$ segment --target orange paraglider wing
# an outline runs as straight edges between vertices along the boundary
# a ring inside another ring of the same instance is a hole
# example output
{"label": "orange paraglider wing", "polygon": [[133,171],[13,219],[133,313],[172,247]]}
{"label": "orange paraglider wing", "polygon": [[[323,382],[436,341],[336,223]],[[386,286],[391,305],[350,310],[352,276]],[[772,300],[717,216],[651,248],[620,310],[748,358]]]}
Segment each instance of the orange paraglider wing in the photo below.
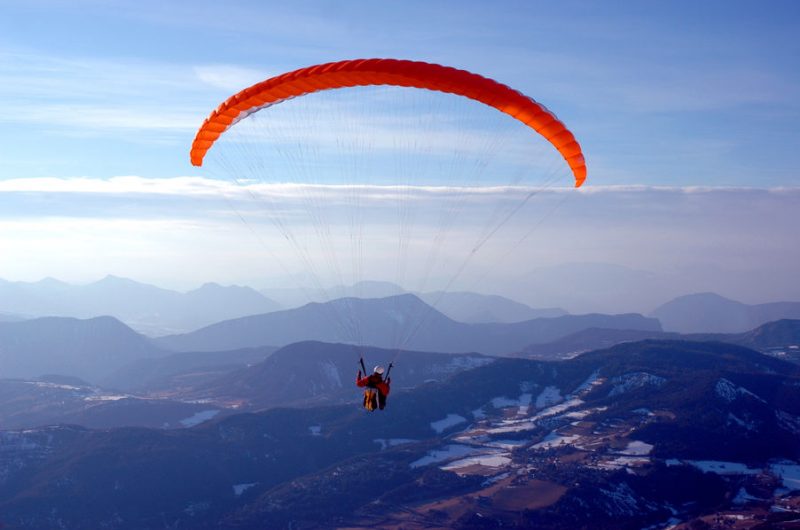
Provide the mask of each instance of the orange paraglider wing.
{"label": "orange paraglider wing", "polygon": [[304,68],[262,81],[234,95],[223,103],[206,119],[195,137],[190,154],[192,165],[201,166],[206,153],[223,132],[240,120],[256,111],[292,98],[315,92],[337,88],[378,85],[390,85],[433,90],[462,96],[481,102],[509,115],[538,132],[558,150],[568,164],[574,176],[576,188],[582,185],[586,177],[586,166],[580,145],[566,126],[543,106],[531,98],[503,84],[470,72],[440,65],[414,61],[390,59],[363,59],[328,63]]}

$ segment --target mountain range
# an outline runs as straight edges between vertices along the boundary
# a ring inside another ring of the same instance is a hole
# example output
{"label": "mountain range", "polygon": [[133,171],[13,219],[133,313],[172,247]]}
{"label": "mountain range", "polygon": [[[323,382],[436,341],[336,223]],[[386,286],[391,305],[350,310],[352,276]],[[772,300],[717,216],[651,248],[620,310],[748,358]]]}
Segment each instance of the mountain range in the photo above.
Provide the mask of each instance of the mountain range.
{"label": "mountain range", "polygon": [[366,413],[354,405],[271,410],[211,420],[196,427],[174,431],[133,428],[93,430],[67,426],[0,432],[0,515],[11,528],[271,528],[308,527],[571,528],[629,529],[682,524],[698,526],[703,517],[736,513],[742,521],[760,522],[776,528],[800,515],[792,507],[800,490],[800,367],[735,345],[650,340],[623,344],[560,362],[501,359],[450,378],[393,394],[385,412]]}
{"label": "mountain range", "polygon": [[[36,380],[46,374],[77,377],[93,387],[146,394],[151,397],[172,399],[177,391],[197,388],[228,373],[262,361],[277,347],[308,339],[336,341],[338,317],[355,314],[369,331],[362,336],[365,345],[371,341],[397,351],[397,344],[388,342],[390,337],[409,330],[423,321],[416,338],[405,349],[470,353],[483,349],[489,353],[525,346],[532,340],[543,340],[591,325],[657,328],[657,322],[635,315],[562,317],[511,324],[466,324],[453,321],[435,311],[411,294],[390,299],[366,300],[345,299],[331,304],[313,304],[302,308],[220,323],[196,334],[153,340],[135,332],[113,317],[98,317],[84,320],[68,317],[47,317],[16,321],[0,322],[0,376],[5,379]],[[179,353],[165,349],[177,343],[186,347]]]}
{"label": "mountain range", "polygon": [[280,309],[279,305],[251,288],[235,286],[224,287],[213,283],[208,283],[196,289],[182,293],[110,275],[100,280],[86,285],[73,285],[50,278],[35,282],[11,282],[0,279],[0,310],[19,315],[39,316],[66,316],[78,318],[90,318],[100,316],[113,316],[140,332],[148,334],[164,334],[192,330],[218,321],[245,315],[263,313]]}
{"label": "mountain range", "polygon": [[[248,287],[226,286],[210,283],[186,292],[180,292],[110,275],[100,280],[86,285],[76,285],[49,278],[36,282],[11,282],[0,279],[0,322],[45,316],[66,316],[81,318],[110,315],[124,322],[135,330],[150,336],[155,336],[187,332],[227,319],[297,307],[312,301],[327,301],[345,297],[378,298],[408,293],[404,289],[390,282],[364,281],[351,286],[337,286],[313,295],[307,290],[296,288],[272,289],[258,292]],[[431,292],[420,294],[421,298],[455,320],[471,323],[484,322],[512,322],[565,315],[566,311],[556,308],[535,309],[505,297],[465,292]]]}
{"label": "mountain range", "polygon": [[406,294],[414,294],[426,303],[456,321],[468,323],[510,323],[533,319],[562,316],[569,313],[559,308],[549,308],[535,309],[527,305],[503,296],[460,291],[411,292],[394,283],[382,281],[361,281],[349,286],[336,286],[323,292],[317,292],[309,301],[309,292],[299,289],[265,289],[260,292],[271,298],[278,300],[287,308],[299,307],[311,302],[324,302],[342,298],[384,298]]}
{"label": "mountain range", "polygon": [[[34,379],[0,380],[0,425],[20,428],[66,422],[87,426],[113,426],[134,425],[171,428],[180,427],[196,413],[219,417],[244,410],[258,410],[283,406],[316,406],[322,403],[351,402],[357,393],[353,383],[359,357],[365,357],[369,369],[376,364],[397,363],[393,371],[395,392],[408,389],[492,362],[496,358],[473,354],[446,354],[391,350],[342,344],[300,342],[278,349],[267,347],[215,352],[186,352],[138,360],[124,365],[99,381],[99,387],[76,378],[50,376]],[[636,342],[648,338],[692,340],[742,345],[782,359],[800,363],[800,321],[783,320],[767,324],[743,334],[723,334],[683,335],[652,331],[586,329],[553,342],[529,347],[518,355],[534,358],[569,359],[582,352],[622,343]]]}
{"label": "mountain range", "polygon": [[480,352],[486,354],[508,354],[519,350],[533,343],[547,342],[587,327],[654,330],[660,330],[659,321],[636,314],[618,315],[568,315],[551,318],[540,318],[516,323],[468,324],[454,321],[410,293],[379,299],[344,298],[325,303],[313,303],[294,309],[240,318],[218,323],[187,334],[160,337],[154,341],[160,347],[177,351],[225,350],[266,345],[280,346],[304,340],[357,343],[386,348],[395,348],[454,353]]}
{"label": "mountain range", "polygon": [[554,318],[569,314],[561,308],[545,308],[535,309],[529,306],[502,296],[480,294],[468,292],[439,292],[421,293],[419,296],[422,300],[450,318],[457,321],[467,323],[511,323],[540,318]]}
{"label": "mountain range", "polygon": [[[352,399],[351,381],[357,356],[355,346],[343,344],[335,356],[331,347],[308,342],[287,345],[273,358],[274,346],[179,352],[168,351],[110,317],[83,320],[56,317],[0,323],[0,366],[4,379],[0,381],[0,425],[26,427],[65,421],[88,426],[140,425],[158,427],[179,427],[196,413],[228,414],[233,407],[255,410],[285,405],[306,406],[321,402],[337,402]],[[496,345],[506,336],[525,344],[534,337],[560,337],[553,341],[526,345],[517,354],[533,358],[568,358],[585,351],[648,338],[718,341],[744,346],[800,363],[800,321],[784,320],[770,323],[745,333],[684,335],[662,332],[648,320],[637,317],[632,320],[645,329],[630,329],[628,318],[597,316],[542,319],[527,323],[484,325],[457,323],[432,312],[433,329],[428,337],[445,343],[449,335],[472,341],[469,346],[480,346],[480,336],[494,334]],[[489,359],[469,352],[455,356],[404,351],[395,372],[403,389],[474,366]],[[396,299],[358,301],[379,330],[394,329],[403,302],[410,302],[418,313],[432,311],[410,295]],[[396,349],[361,348],[370,363],[386,363],[399,354]],[[294,312],[295,319],[277,323],[282,331],[294,326],[300,334],[311,326],[302,307]],[[43,374],[78,377],[82,382],[53,383],[52,376],[42,378]],[[293,383],[302,368],[307,369],[308,386]],[[599,322],[605,325],[620,325],[620,329],[583,327]],[[236,328],[225,336],[238,338],[242,333]],[[256,320],[256,329],[264,324]]]}
{"label": "mountain range", "polygon": [[[320,292],[297,288],[274,288],[257,291],[248,287],[226,286],[210,283],[186,292],[180,292],[110,275],[87,285],[74,285],[50,278],[35,282],[13,282],[0,280],[0,322],[47,316],[67,316],[82,318],[110,315],[124,322],[134,329],[149,336],[158,336],[185,333],[225,320],[303,306],[310,302],[324,303],[342,298],[383,298],[412,293],[453,320],[466,323],[512,323],[541,318],[564,316],[569,313],[558,307],[536,308],[508,297],[470,292],[410,292],[391,282],[363,281],[350,286],[335,286]],[[780,302],[750,305],[728,299],[713,293],[699,293],[679,297],[661,305],[649,315],[661,320],[665,330],[686,333],[720,332],[725,333],[743,332],[769,321],[800,318],[800,302]],[[585,264],[576,268],[566,265],[549,271],[557,276],[570,275],[592,284],[592,274],[646,278],[652,284],[653,276],[627,269],[598,264],[591,266]],[[535,288],[516,292],[521,299],[553,300],[552,296],[537,295],[564,282],[549,278],[547,271],[538,271],[542,275]],[[614,287],[594,286],[600,290]],[[557,292],[565,294],[559,286]]]}
{"label": "mountain range", "polygon": [[591,328],[584,329],[548,343],[530,345],[516,354],[517,356],[540,359],[560,359],[573,357],[584,352],[623,343],[648,339],[662,339],[723,342],[743,346],[791,361],[800,362],[800,320],[783,319],[765,324],[743,333],[698,333],[686,334],[658,331]]}

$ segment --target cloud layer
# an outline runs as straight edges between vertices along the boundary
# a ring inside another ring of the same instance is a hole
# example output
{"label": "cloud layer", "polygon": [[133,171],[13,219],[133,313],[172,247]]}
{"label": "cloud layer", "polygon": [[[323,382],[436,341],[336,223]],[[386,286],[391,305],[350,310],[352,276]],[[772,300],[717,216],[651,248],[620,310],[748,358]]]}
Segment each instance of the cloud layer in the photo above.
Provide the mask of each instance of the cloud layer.
{"label": "cloud layer", "polygon": [[288,273],[314,271],[325,284],[371,279],[400,280],[411,289],[424,282],[429,288],[442,287],[463,267],[453,287],[512,293],[537,305],[560,305],[556,291],[544,296],[535,271],[556,270],[568,263],[605,263],[661,277],[662,286],[650,296],[633,292],[623,284],[611,301],[606,292],[581,297],[571,290],[568,277],[560,287],[562,303],[573,309],[642,309],[666,292],[678,294],[700,290],[723,290],[722,294],[753,302],[800,297],[795,281],[800,259],[796,227],[800,188],[617,187],[547,188],[525,203],[527,188],[387,187],[302,186],[295,184],[244,184],[197,177],[161,179],[127,176],[108,179],[20,179],[0,182],[0,246],[3,250],[0,277],[31,280],[46,276],[85,281],[112,273],[174,286],[178,277],[185,285],[213,280],[262,286]]}

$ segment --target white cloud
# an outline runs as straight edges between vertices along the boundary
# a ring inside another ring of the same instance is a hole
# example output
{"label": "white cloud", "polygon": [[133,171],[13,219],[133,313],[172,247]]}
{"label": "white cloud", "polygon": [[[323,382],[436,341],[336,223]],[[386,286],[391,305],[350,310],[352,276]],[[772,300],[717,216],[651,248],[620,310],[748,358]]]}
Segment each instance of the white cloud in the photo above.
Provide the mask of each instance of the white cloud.
{"label": "white cloud", "polygon": [[196,176],[154,178],[130,175],[113,177],[106,179],[83,177],[62,178],[56,177],[13,179],[0,180],[0,192],[94,193],[119,195],[126,194],[148,194],[186,196],[205,196],[219,194],[246,197],[249,190],[278,198],[305,198],[310,194],[325,195],[346,195],[358,189],[369,197],[386,198],[408,194],[427,195],[468,194],[482,196],[498,196],[532,192],[591,195],[596,194],[683,195],[706,194],[748,194],[752,197],[763,194],[794,196],[800,196],[800,187],[779,186],[766,188],[726,186],[658,186],[636,185],[585,185],[578,189],[567,186],[553,186],[545,189],[535,186],[437,186],[415,185],[341,184],[306,184],[291,182],[263,183],[243,180],[239,182]]}
{"label": "white cloud", "polygon": [[[247,199],[251,192],[263,197],[279,199],[295,199],[349,197],[356,191],[366,200],[410,200],[432,196],[440,198],[449,195],[473,195],[495,200],[499,197],[512,196],[543,190],[539,187],[523,186],[472,186],[468,187],[448,186],[382,185],[350,184],[305,184],[290,182],[266,183],[241,181],[237,182],[193,176],[166,178],[151,178],[136,176],[119,176],[106,179],[84,177],[64,178],[50,177],[0,180],[0,192],[81,193],[118,195],[137,194],[171,195],[182,198],[193,196],[226,196]],[[572,188],[553,188],[546,189],[551,192],[572,191]]]}
{"label": "white cloud", "polygon": [[135,176],[119,176],[106,179],[101,179],[84,177],[64,178],[50,177],[0,180],[0,192],[61,193],[67,193],[71,194],[82,193],[119,195],[130,194],[149,194],[183,196],[217,194],[231,188],[235,185],[221,181],[200,177],[179,177],[163,179],[158,179]]}

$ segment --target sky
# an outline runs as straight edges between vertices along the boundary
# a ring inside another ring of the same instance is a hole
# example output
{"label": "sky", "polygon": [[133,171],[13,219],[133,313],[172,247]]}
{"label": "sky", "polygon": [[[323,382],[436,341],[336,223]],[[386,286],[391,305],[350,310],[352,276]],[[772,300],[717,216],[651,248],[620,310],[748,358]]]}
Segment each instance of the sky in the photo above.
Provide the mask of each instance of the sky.
{"label": "sky", "polygon": [[[325,267],[327,254],[275,243],[286,235],[247,206],[247,194],[275,192],[219,181],[219,175],[189,165],[188,151],[197,128],[212,109],[231,94],[265,78],[308,65],[349,58],[391,57],[450,64],[505,83],[547,105],[579,138],[588,166],[587,183],[578,191],[563,179],[544,193],[539,207],[522,209],[452,287],[508,294],[533,305],[565,305],[570,310],[649,310],[672,296],[710,290],[750,303],[800,298],[799,190],[795,160],[800,134],[800,7],[796,2],[196,2],[0,1],[0,279],[30,282],[50,275],[67,281],[88,282],[111,273],[174,288],[191,288],[206,281],[275,287],[302,269],[303,254]],[[378,245],[365,261],[367,271],[356,278],[398,280],[390,250]],[[465,144],[464,122],[436,119],[438,139]],[[375,123],[408,125],[408,113],[378,104],[370,111]],[[447,284],[464,260],[454,257],[432,274],[431,288]],[[408,281],[419,285],[424,259],[409,258]],[[420,219],[441,210],[442,202],[417,200]],[[375,242],[391,237],[382,222],[368,223]],[[469,254],[476,240],[450,235]],[[348,248],[337,237],[326,239],[344,256]],[[319,273],[323,284],[353,278]],[[486,204],[503,193],[481,195]]]}

